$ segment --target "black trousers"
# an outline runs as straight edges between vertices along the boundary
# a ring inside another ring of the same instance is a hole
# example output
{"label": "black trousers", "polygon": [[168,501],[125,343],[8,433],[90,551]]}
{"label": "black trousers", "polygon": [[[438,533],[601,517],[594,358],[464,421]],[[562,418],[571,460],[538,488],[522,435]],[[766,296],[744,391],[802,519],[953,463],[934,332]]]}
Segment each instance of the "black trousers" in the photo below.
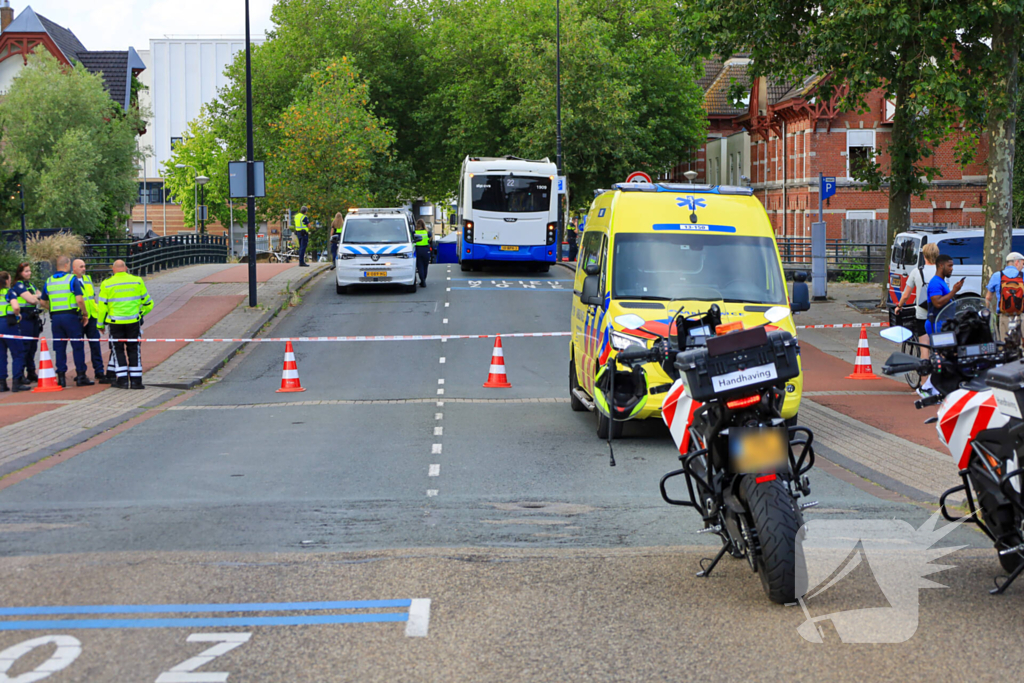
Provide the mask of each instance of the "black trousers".
{"label": "black trousers", "polygon": [[142,371],[140,352],[140,343],[136,341],[130,342],[117,340],[134,339],[140,338],[140,322],[124,324],[109,324],[109,337],[114,340],[114,351],[117,362],[116,372],[118,378],[142,378]]}
{"label": "black trousers", "polygon": [[431,256],[431,251],[429,246],[416,246],[416,266],[420,282],[425,284],[426,279]]}
{"label": "black trousers", "polygon": [[99,341],[100,337],[96,319],[91,317],[84,329],[84,334],[86,338],[91,339],[88,343],[94,375],[98,377],[104,375],[104,368],[101,345]]}
{"label": "black trousers", "polygon": [[575,233],[571,233],[571,236],[567,237],[569,253],[568,255],[569,261],[575,261],[577,257],[578,253],[578,248],[577,239]]}
{"label": "black trousers", "polygon": [[309,239],[309,233],[305,230],[300,231],[295,231],[299,242],[299,253],[298,255],[300,264],[305,264],[305,255]]}

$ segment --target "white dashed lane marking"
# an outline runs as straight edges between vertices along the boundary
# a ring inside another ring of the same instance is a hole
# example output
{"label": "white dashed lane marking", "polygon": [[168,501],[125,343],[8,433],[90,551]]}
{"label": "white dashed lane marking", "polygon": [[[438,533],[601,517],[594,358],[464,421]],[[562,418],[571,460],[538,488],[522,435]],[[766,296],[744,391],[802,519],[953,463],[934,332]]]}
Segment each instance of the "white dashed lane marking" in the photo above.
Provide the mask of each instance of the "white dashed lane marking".
{"label": "white dashed lane marking", "polygon": [[442,364],[444,364],[446,361],[445,357],[440,357],[439,362]]}
{"label": "white dashed lane marking", "polygon": [[438,379],[438,385],[443,385],[445,384],[445,380],[442,378],[440,379]]}
{"label": "white dashed lane marking", "polygon": [[444,389],[439,388],[437,391],[437,395],[444,395]]}
{"label": "white dashed lane marking", "polygon": [[428,472],[428,476],[434,477],[439,476],[440,472],[440,464],[430,464]]}
{"label": "white dashed lane marking", "polygon": [[443,428],[444,427],[438,426],[434,428],[434,435],[437,436],[442,436],[443,434]]}
{"label": "white dashed lane marking", "polygon": [[434,497],[438,495],[438,490],[434,489],[430,489],[432,490],[427,490],[427,496],[430,497]]}
{"label": "white dashed lane marking", "polygon": [[435,420],[442,420],[443,418],[443,414],[441,413],[436,413],[435,416]]}

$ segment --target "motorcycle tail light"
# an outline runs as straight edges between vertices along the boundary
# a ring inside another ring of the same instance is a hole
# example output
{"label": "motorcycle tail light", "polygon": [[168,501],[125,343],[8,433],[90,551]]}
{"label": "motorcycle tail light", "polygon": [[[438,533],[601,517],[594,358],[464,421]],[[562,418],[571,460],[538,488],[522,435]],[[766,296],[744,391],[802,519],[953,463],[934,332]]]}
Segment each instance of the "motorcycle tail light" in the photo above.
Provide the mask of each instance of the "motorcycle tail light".
{"label": "motorcycle tail light", "polygon": [[729,409],[736,410],[752,406],[760,401],[762,397],[758,394],[746,397],[727,401],[726,404]]}

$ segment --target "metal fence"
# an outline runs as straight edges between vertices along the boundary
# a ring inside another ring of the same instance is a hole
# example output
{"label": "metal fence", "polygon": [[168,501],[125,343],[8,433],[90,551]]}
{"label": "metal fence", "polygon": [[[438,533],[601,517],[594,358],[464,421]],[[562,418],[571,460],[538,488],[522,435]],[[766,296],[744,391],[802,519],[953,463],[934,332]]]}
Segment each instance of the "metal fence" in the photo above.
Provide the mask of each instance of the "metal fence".
{"label": "metal fence", "polygon": [[208,263],[226,263],[228,254],[227,237],[221,236],[194,234],[181,234],[128,242],[88,244],[84,258],[91,272],[100,273],[109,272],[111,263],[119,259],[124,260],[130,272],[136,275],[148,275],[169,268]]}
{"label": "metal fence", "polygon": [[[20,228],[0,231],[0,246],[5,246],[10,250],[21,252],[24,246],[22,239],[22,230]],[[26,239],[47,237],[65,231],[71,232],[69,228],[53,228],[49,229],[27,229],[25,232]]]}
{"label": "metal fence", "polygon": [[[826,240],[826,263],[830,279],[839,279],[857,282],[874,282],[888,275],[888,256],[885,244],[854,243],[846,240],[833,238]],[[809,271],[811,264],[811,237],[776,237],[784,267],[791,270],[803,268]]]}

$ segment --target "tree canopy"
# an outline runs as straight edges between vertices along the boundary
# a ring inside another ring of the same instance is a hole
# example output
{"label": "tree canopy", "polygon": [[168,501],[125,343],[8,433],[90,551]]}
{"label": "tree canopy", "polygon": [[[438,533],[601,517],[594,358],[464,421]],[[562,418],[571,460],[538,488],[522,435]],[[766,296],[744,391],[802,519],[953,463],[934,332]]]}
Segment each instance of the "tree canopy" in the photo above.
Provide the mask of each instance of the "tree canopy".
{"label": "tree canopy", "polygon": [[[263,213],[314,201],[313,193],[324,193],[332,204],[325,218],[341,207],[331,184],[354,196],[370,196],[385,204],[421,197],[440,202],[453,194],[461,161],[467,155],[555,158],[555,21],[554,4],[546,0],[412,0],[278,0],[273,11],[274,29],[252,55],[256,158],[267,160],[268,195],[275,176],[281,176],[283,193],[260,204]],[[595,188],[622,181],[630,170],[662,173],[703,143],[706,125],[693,61],[677,46],[675,3],[669,0],[562,1],[562,122],[564,161],[574,205],[587,204]],[[320,140],[311,133],[314,118],[346,107],[344,89],[327,89],[311,100],[310,77],[330,64],[348,64],[365,86],[365,99],[351,115],[378,122],[373,128],[392,137],[382,148],[383,138],[366,147],[365,132],[351,127]],[[244,53],[226,70],[232,81],[211,108],[212,126],[234,159],[244,152]],[[321,170],[330,180],[289,172],[290,150],[316,159],[316,146],[323,141],[322,154],[330,155],[349,147],[373,150],[370,177],[326,165]]]}
{"label": "tree canopy", "polygon": [[19,177],[24,189],[27,224],[40,228],[72,228],[85,236],[122,233],[126,209],[136,195],[137,167],[141,157],[137,144],[137,134],[144,126],[143,113],[133,108],[125,112],[112,101],[104,87],[101,75],[62,65],[48,53],[31,55],[28,63],[14,79],[9,90],[0,102],[0,118],[3,122],[6,171]]}

